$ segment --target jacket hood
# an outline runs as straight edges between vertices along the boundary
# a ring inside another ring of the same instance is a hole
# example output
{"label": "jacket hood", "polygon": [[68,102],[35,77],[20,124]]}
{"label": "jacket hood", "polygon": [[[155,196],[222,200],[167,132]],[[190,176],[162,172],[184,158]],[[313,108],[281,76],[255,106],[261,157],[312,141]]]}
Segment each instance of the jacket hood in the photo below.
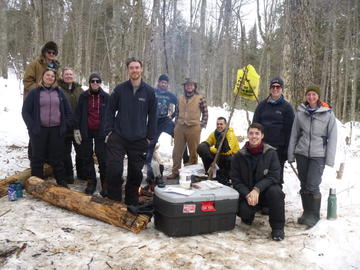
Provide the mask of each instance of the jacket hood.
{"label": "jacket hood", "polygon": [[[314,114],[316,113],[320,113],[329,111],[333,110],[330,107],[321,105],[314,113]],[[304,104],[300,104],[298,108],[298,112],[299,111],[309,114],[310,114],[307,110],[306,105]]]}

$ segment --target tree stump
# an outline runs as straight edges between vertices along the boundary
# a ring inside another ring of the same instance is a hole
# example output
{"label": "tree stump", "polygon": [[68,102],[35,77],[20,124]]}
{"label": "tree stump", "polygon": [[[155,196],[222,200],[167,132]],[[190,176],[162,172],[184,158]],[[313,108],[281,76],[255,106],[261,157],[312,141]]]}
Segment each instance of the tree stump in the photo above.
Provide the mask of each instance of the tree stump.
{"label": "tree stump", "polygon": [[[12,183],[16,181],[20,182],[24,185],[25,184],[25,180],[29,178],[31,175],[31,169],[29,168],[25,170],[16,174],[0,180],[0,197],[2,197],[6,195],[7,193],[8,186]],[[47,177],[52,175],[52,167],[47,164],[45,164],[44,167],[44,176]]]}
{"label": "tree stump", "polygon": [[151,219],[146,215],[135,215],[127,211],[127,205],[111,200],[94,196],[90,196],[84,193],[79,192],[64,188],[43,180],[34,176],[27,179],[25,183],[25,188],[28,193],[49,203],[83,215],[97,219],[116,226],[124,228],[135,233],[137,233],[144,229]]}

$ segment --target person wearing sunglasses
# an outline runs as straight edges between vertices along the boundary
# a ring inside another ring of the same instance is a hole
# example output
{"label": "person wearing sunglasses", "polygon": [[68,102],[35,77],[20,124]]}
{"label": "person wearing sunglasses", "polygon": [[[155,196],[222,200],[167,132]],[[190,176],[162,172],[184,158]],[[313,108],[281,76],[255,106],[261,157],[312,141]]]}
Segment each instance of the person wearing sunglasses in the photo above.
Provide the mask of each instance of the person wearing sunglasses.
{"label": "person wearing sunglasses", "polygon": [[25,72],[23,80],[24,90],[23,95],[23,99],[25,99],[30,90],[34,88],[38,87],[41,81],[43,72],[49,67],[57,72],[60,66],[59,62],[56,58],[58,54],[58,48],[57,44],[53,41],[49,41],[42,47],[41,51],[41,55],[35,58],[30,64],[26,66]]}
{"label": "person wearing sunglasses", "polygon": [[85,91],[80,95],[77,108],[75,115],[77,129],[74,130],[74,138],[77,144],[80,145],[80,156],[83,170],[81,174],[88,182],[84,193],[91,195],[96,191],[97,181],[93,156],[94,152],[98,160],[102,190],[101,194],[104,196],[106,193],[105,183],[106,173],[105,126],[105,116],[110,96],[101,87],[101,75],[98,73],[92,73],[89,78],[89,89]]}
{"label": "person wearing sunglasses", "polygon": [[295,115],[293,108],[284,98],[283,93],[284,81],[279,77],[274,77],[270,83],[270,92],[269,96],[260,102],[255,111],[252,123],[259,123],[264,126],[265,130],[264,135],[264,142],[277,149],[277,154],[280,162],[281,170],[280,175],[281,183],[283,183],[283,176],[284,164],[287,159],[287,151],[291,134],[291,130]]}

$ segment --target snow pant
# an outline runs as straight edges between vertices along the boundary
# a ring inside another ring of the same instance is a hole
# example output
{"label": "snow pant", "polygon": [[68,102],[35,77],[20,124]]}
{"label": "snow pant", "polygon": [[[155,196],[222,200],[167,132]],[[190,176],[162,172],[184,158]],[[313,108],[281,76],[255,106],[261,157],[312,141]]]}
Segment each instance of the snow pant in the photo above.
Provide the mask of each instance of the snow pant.
{"label": "snow pant", "polygon": [[54,127],[40,127],[40,133],[35,135],[30,134],[31,150],[32,155],[30,163],[31,165],[31,174],[40,178],[44,179],[43,170],[43,166],[45,161],[49,163],[53,169],[54,175],[57,182],[65,182],[65,178],[66,178],[63,160],[64,152],[64,137],[60,135],[60,126]]}
{"label": "snow pant", "polygon": [[281,183],[284,183],[283,175],[284,173],[284,165],[287,159],[287,147],[283,146],[271,145],[277,149],[277,153],[280,165],[280,177]]}
{"label": "snow pant", "polygon": [[299,154],[295,154],[297,166],[298,173],[300,181],[300,194],[306,194],[321,195],[320,190],[319,186],[320,186],[322,180],[322,176],[325,166],[325,157],[307,157]]}
{"label": "snow pant", "polygon": [[187,143],[189,150],[189,163],[196,164],[198,159],[197,154],[197,148],[199,144],[200,140],[201,129],[200,125],[188,126],[184,125],[176,124],[174,131],[174,147],[172,156],[173,160],[173,164],[172,173],[178,176],[181,165],[181,159],[183,154]]}
{"label": "snow pant", "polygon": [[92,182],[96,181],[96,174],[93,155],[94,151],[99,165],[100,178],[102,184],[105,183],[106,175],[106,159],[105,138],[98,135],[99,131],[94,131],[88,130],[87,137],[83,136],[80,148],[81,154],[80,153],[81,162],[83,165],[82,174],[86,180],[91,180]]}
{"label": "snow pant", "polygon": [[146,138],[134,141],[127,140],[115,132],[113,132],[110,136],[106,145],[107,165],[107,175],[106,180],[108,191],[108,198],[118,201],[121,201],[122,197],[122,192],[121,190],[123,182],[123,163],[125,155],[126,154],[128,158],[128,168],[127,179],[125,187],[125,204],[130,205],[138,205],[138,190],[143,179],[142,168],[144,166],[148,144]]}
{"label": "snow pant", "polygon": [[[202,160],[204,166],[205,172],[207,172],[212,162],[214,161],[215,155],[211,153],[209,144],[206,142],[201,142],[197,148],[197,152]],[[227,181],[230,177],[229,178],[229,173],[231,165],[231,156],[227,155],[221,155],[220,153],[219,158],[217,163],[219,167],[219,171],[217,173],[217,177],[223,178],[225,179],[216,179],[221,182],[223,182],[221,180]]]}
{"label": "snow pant", "polygon": [[280,185],[276,184],[273,184],[259,194],[259,202],[257,206],[250,206],[247,202],[245,198],[240,198],[239,203],[238,216],[249,223],[250,223],[254,220],[255,214],[259,209],[260,205],[265,203],[269,208],[269,222],[272,229],[284,229],[285,219],[284,201],[285,195]]}
{"label": "snow pant", "polygon": [[64,149],[64,164],[66,175],[67,178],[71,178],[74,176],[73,167],[72,157],[71,154],[72,150],[72,146],[74,146],[75,152],[76,154],[75,159],[77,176],[83,179],[86,177],[82,177],[82,161],[80,157],[80,147],[75,141],[73,135],[69,134],[65,136]]}

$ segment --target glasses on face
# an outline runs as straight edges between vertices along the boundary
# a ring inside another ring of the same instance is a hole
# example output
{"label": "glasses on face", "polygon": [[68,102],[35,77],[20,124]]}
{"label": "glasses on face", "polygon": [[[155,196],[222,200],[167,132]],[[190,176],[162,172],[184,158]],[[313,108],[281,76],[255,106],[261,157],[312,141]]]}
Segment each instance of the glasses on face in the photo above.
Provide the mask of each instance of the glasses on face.
{"label": "glasses on face", "polygon": [[46,52],[50,55],[56,55],[56,52],[54,51],[50,51],[52,50]]}
{"label": "glasses on face", "polygon": [[92,80],[89,82],[94,83],[100,84],[101,82],[101,80]]}
{"label": "glasses on face", "polygon": [[271,89],[279,89],[282,87],[279,85],[273,85],[272,84]]}

